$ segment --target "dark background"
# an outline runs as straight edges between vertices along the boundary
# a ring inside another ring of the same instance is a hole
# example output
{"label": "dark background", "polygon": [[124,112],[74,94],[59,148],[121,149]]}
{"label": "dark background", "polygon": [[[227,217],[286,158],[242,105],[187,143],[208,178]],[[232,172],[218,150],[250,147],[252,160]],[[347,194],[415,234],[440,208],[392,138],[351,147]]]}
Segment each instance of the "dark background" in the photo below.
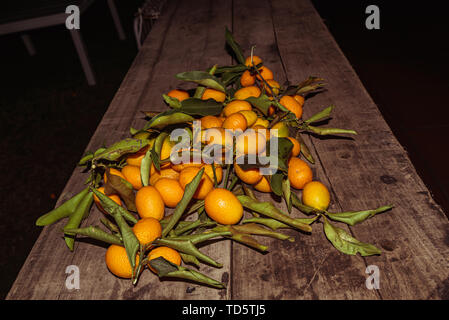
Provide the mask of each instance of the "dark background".
{"label": "dark background", "polygon": [[[132,27],[132,19],[141,0],[115,1],[128,39],[119,41],[105,1],[97,1],[81,18],[82,32],[97,79],[97,85],[91,88],[87,85],[71,39],[63,25],[29,32],[37,51],[37,56],[29,57],[18,34],[0,36],[0,167],[2,171],[0,182],[0,233],[2,237],[0,267],[0,298],[5,297],[41,230],[33,224],[37,217],[53,208],[61,192],[137,53]],[[448,68],[449,46],[449,26],[443,2],[426,2],[418,5],[405,1],[344,1],[312,0],[313,3],[397,137],[408,152],[419,173],[440,205],[449,213],[449,172],[448,165],[449,93]],[[365,9],[370,3],[380,7],[380,30],[366,30],[365,25]]]}

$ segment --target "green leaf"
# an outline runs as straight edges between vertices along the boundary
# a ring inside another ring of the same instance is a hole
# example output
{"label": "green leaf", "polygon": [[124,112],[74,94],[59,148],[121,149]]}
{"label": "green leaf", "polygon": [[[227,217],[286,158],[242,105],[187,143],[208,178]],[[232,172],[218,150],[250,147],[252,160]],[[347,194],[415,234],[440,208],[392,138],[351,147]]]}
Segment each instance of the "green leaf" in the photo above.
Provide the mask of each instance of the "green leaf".
{"label": "green leaf", "polygon": [[133,224],[137,223],[138,220],[127,210],[123,207],[114,202],[114,201],[102,193],[97,191],[96,189],[92,189],[95,194],[101,193],[101,197],[98,197],[103,208],[106,212],[112,215],[113,212],[119,212],[125,219]]}
{"label": "green leaf", "polygon": [[[232,84],[240,78],[242,74],[241,72],[225,72],[227,73],[223,73],[222,78],[221,77],[223,83],[226,87]],[[227,93],[229,95],[227,90],[226,94]]]}
{"label": "green leaf", "polygon": [[143,129],[145,130],[153,128],[161,130],[167,126],[177,124],[186,123],[190,122],[194,120],[194,118],[186,113],[180,112],[176,109],[172,109],[161,113],[152,118],[146,124]]}
{"label": "green leaf", "polygon": [[314,164],[315,162],[310,150],[304,141],[300,133],[298,132],[296,136],[296,139],[299,141],[300,145],[300,150],[301,154],[311,163]]}
{"label": "green leaf", "polygon": [[374,216],[375,215],[389,210],[393,208],[392,204],[391,205],[383,206],[376,209],[371,210],[357,211],[358,212],[353,211],[337,213],[327,213],[328,217],[333,220],[343,222],[351,226],[352,226]]}
{"label": "green leaf", "polygon": [[192,180],[191,182],[186,185],[183,196],[181,200],[175,208],[170,220],[165,227],[162,232],[162,237],[167,236],[170,231],[177,223],[181,217],[194,195],[201,181],[204,171],[203,167]]}
{"label": "green leaf", "polygon": [[275,101],[270,100],[268,96],[264,94],[262,94],[258,97],[250,97],[246,99],[245,100],[251,104],[253,106],[259,110],[266,116],[268,116],[268,111],[270,107],[274,102]]}
{"label": "green leaf", "polygon": [[179,278],[189,280],[221,289],[225,288],[224,284],[221,283],[199,272],[173,264],[162,257],[155,258],[157,259],[150,260],[149,264],[156,270],[159,277],[162,278],[162,277]]}
{"label": "green leaf", "polygon": [[249,218],[242,221],[242,224],[251,223],[256,223],[264,225],[268,227],[273,230],[276,230],[280,228],[292,228],[292,227],[277,220],[270,218],[252,217],[254,218]]}
{"label": "green leaf", "polygon": [[353,130],[342,129],[334,128],[322,128],[309,125],[303,127],[303,129],[309,132],[315,133],[319,135],[326,135],[345,134],[352,134],[357,135],[357,132]]}
{"label": "green leaf", "polygon": [[[293,143],[287,138],[278,138],[278,151],[277,149],[278,167],[279,169],[285,172],[287,172],[288,168],[288,161],[290,157],[291,151],[293,147]],[[275,156],[273,155],[275,154],[271,155],[270,148],[270,142],[267,142],[267,154],[268,152],[270,158]],[[270,163],[274,163],[273,160],[270,160]]]}
{"label": "green leaf", "polygon": [[211,231],[220,232],[230,232],[232,236],[227,236],[231,239],[238,242],[242,243],[246,245],[262,252],[264,252],[268,250],[267,246],[261,244],[249,234],[238,230],[233,226],[229,225],[220,225],[216,227]]}
{"label": "green leaf", "polygon": [[[174,233],[177,235],[181,235],[185,233],[193,230],[197,228],[215,226],[217,222],[209,221],[202,221],[198,219],[199,220],[191,221],[193,222],[189,221],[188,222],[181,225],[182,220],[179,223],[175,230],[174,228]],[[194,245],[197,242],[193,241]]]}
{"label": "green leaf", "polygon": [[286,203],[287,209],[290,214],[292,209],[291,190],[290,182],[287,176],[282,182],[282,195]]}
{"label": "green leaf", "polygon": [[140,172],[142,184],[144,186],[148,186],[149,184],[150,173],[152,164],[152,160],[151,155],[152,147],[151,149],[149,148],[146,153],[141,163]]}
{"label": "green leaf", "polygon": [[112,232],[118,234],[119,234],[119,231],[118,226],[107,218],[106,217],[102,217],[101,219],[100,217],[100,222]]}
{"label": "green leaf", "polygon": [[86,165],[94,156],[95,155],[91,152],[87,152],[80,160],[78,164],[80,166]]}
{"label": "green leaf", "polygon": [[325,85],[321,81],[325,80],[317,77],[309,76],[310,77],[299,84],[298,83],[296,94],[299,95],[305,96],[305,95],[318,89],[323,87]]}
{"label": "green leaf", "polygon": [[140,150],[146,146],[150,142],[147,140],[133,139],[127,138],[116,143],[95,155],[92,160],[98,160],[102,159],[110,161],[115,161],[125,154],[130,153],[134,153]]}
{"label": "green leaf", "polygon": [[155,141],[152,149],[150,153],[151,158],[153,163],[155,167],[159,172],[160,169],[160,163],[162,159],[160,157],[161,152],[164,141],[167,139],[168,135],[169,134],[165,132],[161,132],[158,136]]}
{"label": "green leaf", "polygon": [[291,242],[294,242],[294,238],[290,236],[277,232],[272,231],[268,229],[264,228],[260,226],[255,223],[247,223],[243,225],[236,225],[232,227],[240,232],[241,232],[254,235],[265,236],[281,240],[287,240]]}
{"label": "green leaf", "polygon": [[282,196],[283,193],[282,188],[282,183],[284,176],[284,174],[282,173],[274,173],[269,179],[272,191],[278,196]]}
{"label": "green leaf", "polygon": [[134,136],[139,130],[136,129],[132,127],[130,127],[129,131],[131,136]]}
{"label": "green leaf", "polygon": [[200,263],[198,259],[195,257],[194,256],[183,253],[180,253],[182,260],[185,264],[192,264],[199,268],[200,267]]}
{"label": "green leaf", "polygon": [[344,230],[329,223],[325,217],[324,219],[324,231],[326,236],[336,249],[343,253],[350,255],[355,255],[359,252],[361,256],[369,256],[379,254],[381,254],[381,252],[378,248],[373,245],[366,243],[361,242],[354,238],[350,235]]}
{"label": "green leaf", "polygon": [[171,97],[165,94],[163,94],[163,98],[166,103],[171,107],[175,109],[177,109],[181,107],[181,101],[180,103],[179,99]]}
{"label": "green leaf", "polygon": [[107,181],[105,185],[105,194],[109,196],[112,194],[119,194],[122,199],[123,199],[128,210],[135,212],[137,212],[137,209],[135,205],[135,194],[132,186],[129,182],[122,178],[116,175],[110,174],[109,167],[106,170]]}
{"label": "green leaf", "polygon": [[214,74],[231,73],[242,73],[248,69],[245,64],[236,64],[238,65],[224,66],[217,67]]}
{"label": "green leaf", "polygon": [[130,215],[128,211],[117,204],[107,196],[95,189],[91,189],[94,193],[99,199],[102,206],[107,212],[111,214],[120,230],[120,232],[127,254],[128,258],[133,270],[135,269],[136,261],[136,256],[138,251],[140,247],[140,244],[133,232],[131,227],[127,223],[124,218],[126,212]]}
{"label": "green leaf", "polygon": [[204,116],[211,115],[216,115],[220,114],[223,108],[223,104],[216,101],[212,99],[204,100],[196,98],[189,98],[181,101],[181,106],[179,110],[187,114],[192,115]]}
{"label": "green leaf", "polygon": [[65,229],[66,234],[67,233],[81,235],[86,236],[90,238],[105,242],[110,244],[114,244],[118,245],[123,246],[123,243],[119,237],[115,235],[106,232],[97,227],[91,226],[85,228],[81,228]]}
{"label": "green leaf", "polygon": [[[249,155],[243,155],[237,158],[236,162],[243,170],[247,170],[255,168],[270,168],[274,171],[280,170],[284,172],[288,172],[288,161],[290,157],[291,150],[293,146],[292,142],[286,138],[277,138],[278,140],[277,147],[278,145],[277,154],[270,152],[270,141],[267,142],[266,147],[266,155],[260,155],[253,161],[249,161],[250,157]],[[282,195],[282,190],[280,186],[279,191],[279,195]],[[277,162],[277,166],[275,165]]]}
{"label": "green leaf", "polygon": [[220,79],[204,71],[188,71],[190,72],[186,72],[178,73],[176,76],[178,79],[186,81],[194,82],[200,85],[217,90],[223,92],[225,92],[225,88],[224,84],[220,81]]}
{"label": "green leaf", "polygon": [[274,206],[274,204],[270,202],[262,202],[254,200],[247,196],[241,195],[237,197],[244,207],[248,209],[256,212],[260,214],[279,221],[284,223],[288,225],[307,232],[311,232],[312,228],[308,225],[290,217]]}
{"label": "green leaf", "polygon": [[181,252],[194,256],[198,259],[213,266],[221,268],[222,265],[200,251],[196,247],[190,240],[175,240],[168,238],[161,238],[154,241],[153,244],[156,245],[166,246]]}
{"label": "green leaf", "polygon": [[324,213],[324,211],[318,210],[312,207],[306,205],[302,203],[302,202],[295,193],[291,193],[292,205],[294,206],[302,212],[308,215],[310,215],[320,213]]}
{"label": "green leaf", "polygon": [[335,106],[330,106],[317,113],[308,119],[303,122],[308,123],[312,123],[317,122],[321,120],[325,119],[329,117],[334,107]]}
{"label": "green leaf", "polygon": [[[276,230],[280,228],[292,228],[292,227],[286,224],[274,219],[268,218],[255,217],[253,218],[246,219],[242,221],[243,224],[248,223],[256,223],[264,225],[272,229],[272,230]],[[316,221],[319,216],[315,216],[314,218],[300,218],[294,219],[302,223],[310,225],[315,221]]]}
{"label": "green leaf", "polygon": [[245,61],[241,47],[235,40],[232,34],[229,30],[230,29],[226,28],[225,35],[226,42],[227,44],[232,50],[234,54],[236,59],[239,63],[244,65]]}
{"label": "green leaf", "polygon": [[74,213],[78,205],[87,194],[90,189],[86,188],[82,190],[82,191],[63,203],[58,207],[43,215],[39,217],[36,221],[36,226],[44,226],[52,224],[61,219],[69,216]]}
{"label": "green leaf", "polygon": [[87,217],[93,202],[93,194],[89,191],[79,203],[76,208],[75,212],[70,215],[69,219],[64,228],[64,232],[65,234],[64,238],[67,245],[70,250],[73,251],[74,247],[75,235],[65,231],[69,229],[78,228],[80,225],[83,219]]}
{"label": "green leaf", "polygon": [[[170,238],[170,240],[189,241],[193,243],[195,245],[200,243],[217,237],[228,236],[232,235],[232,233],[228,231],[217,232],[211,231],[206,231],[206,232],[188,235],[181,236],[177,236],[172,238]],[[216,225],[216,223],[213,224]]]}

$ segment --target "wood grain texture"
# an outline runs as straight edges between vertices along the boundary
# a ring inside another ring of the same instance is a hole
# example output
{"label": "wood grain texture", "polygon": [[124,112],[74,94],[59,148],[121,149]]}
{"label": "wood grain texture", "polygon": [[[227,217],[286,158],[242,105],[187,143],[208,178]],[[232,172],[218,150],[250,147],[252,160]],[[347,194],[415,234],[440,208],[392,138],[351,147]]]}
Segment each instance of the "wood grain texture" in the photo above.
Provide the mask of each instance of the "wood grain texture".
{"label": "wood grain texture", "polygon": [[[362,258],[343,255],[334,249],[324,236],[321,225],[316,224],[311,235],[304,234],[294,231],[288,233],[296,238],[294,244],[286,241],[260,239],[269,246],[269,253],[264,256],[246,247],[234,243],[233,258],[233,273],[243,275],[239,277],[233,277],[232,298],[237,299],[373,299],[378,298],[375,292],[366,289],[364,272],[366,267]],[[256,45],[255,54],[261,57],[265,65],[273,71],[275,80],[282,84],[288,79],[289,74],[285,72],[282,57],[278,48],[276,31],[273,27],[273,21],[271,5],[269,1],[250,0],[234,2],[234,26],[237,40],[243,48],[248,48],[252,45]],[[316,154],[313,154],[317,162],[313,169],[315,178],[323,182],[327,180],[323,167]],[[283,200],[275,199],[270,195],[258,193],[258,198],[263,201],[274,201],[277,206],[286,210]],[[304,217],[295,209],[292,214],[296,217]],[[248,20],[248,11],[255,18]],[[331,209],[340,210],[339,206],[333,205]],[[294,66],[293,72],[300,67]],[[300,36],[296,30],[295,37]],[[251,53],[246,51],[246,56]]]}
{"label": "wood grain texture", "polygon": [[[179,281],[161,281],[149,271],[143,273],[137,286],[133,287],[129,281],[116,278],[109,273],[104,262],[105,246],[85,240],[77,241],[74,253],[68,252],[60,232],[64,222],[44,228],[6,299],[390,299],[448,299],[448,243],[448,221],[415,171],[405,151],[395,138],[355,73],[319,17],[309,0],[270,0],[226,1],[200,0],[195,1],[170,1],[145,42],[86,149],[93,150],[128,136],[130,126],[139,128],[144,124],[140,110],[161,111],[167,109],[160,96],[174,88],[192,89],[192,84],[179,82],[174,76],[178,72],[204,69],[214,64],[226,65],[232,62],[224,49],[224,26],[230,27],[248,56],[251,45],[256,45],[256,53],[275,74],[275,79],[282,84],[286,81],[295,84],[311,75],[325,77],[328,90],[305,101],[304,116],[309,116],[332,104],[336,105],[333,118],[328,126],[354,129],[360,134],[352,139],[305,137],[317,162],[313,167],[314,177],[327,185],[333,194],[330,211],[357,210],[393,203],[394,209],[353,227],[337,224],[362,241],[372,243],[382,249],[382,255],[374,257],[347,256],[334,249],[324,236],[321,224],[315,224],[311,235],[286,231],[295,238],[295,242],[259,238],[271,251],[267,254],[261,254],[240,244],[222,241],[201,249],[224,264],[223,268],[202,267],[200,271],[228,284],[227,290],[217,290]],[[57,206],[82,189],[85,176],[76,168],[58,201]],[[69,291],[65,286],[65,268],[76,264],[80,269],[80,290]],[[377,265],[380,270],[380,290],[367,290],[365,284],[367,265]],[[97,224],[101,214],[95,207],[84,225]],[[285,209],[283,202],[268,195],[258,194],[261,199],[275,201],[280,208]],[[291,215],[301,216],[296,210]]]}
{"label": "wood grain texture", "polygon": [[[141,112],[147,106],[155,106],[146,100],[157,101],[162,105],[161,94],[167,91],[167,87],[161,78],[166,76],[166,80],[174,86],[181,82],[173,77],[176,72],[185,71],[184,67],[196,69],[204,68],[209,64],[221,62],[230,63],[231,59],[223,49],[225,25],[231,25],[231,13],[230,2],[196,1],[195,7],[198,14],[186,15],[188,11],[195,12],[189,2],[172,0],[146,40],[91,140],[86,150],[95,150],[102,145],[108,145],[129,135],[129,126],[140,127],[145,123],[141,118]],[[44,229],[28,257],[6,299],[188,299],[223,299],[229,296],[228,290],[218,290],[179,281],[161,281],[149,271],[142,274],[137,287],[133,287],[129,281],[118,279],[110,274],[104,262],[105,247],[97,243],[82,240],[76,242],[74,253],[70,253],[66,247],[60,231],[65,222],[61,222]],[[201,271],[221,281],[228,282],[231,255],[230,241],[216,243],[201,250],[223,263],[223,268],[219,269],[207,266],[202,267]],[[86,176],[76,169],[58,201],[57,206],[81,189]],[[65,286],[66,277],[65,270],[68,265],[77,265],[80,269],[80,290],[68,290]],[[179,53],[174,53],[171,46],[188,47],[192,55],[199,58],[195,60],[182,59]],[[82,225],[98,224],[101,213],[94,207],[90,216]],[[200,15],[203,19],[200,27],[211,32],[210,37],[200,34],[200,29],[193,30]],[[202,59],[205,52],[209,52],[212,58]],[[164,107],[156,108],[150,107],[150,110],[160,110]],[[170,55],[170,59],[163,58],[164,55]]]}
{"label": "wood grain texture", "polygon": [[[355,129],[359,134],[352,140],[313,139],[313,146],[318,154],[333,194],[334,202],[344,210],[358,210],[392,203],[396,206],[392,211],[382,214],[349,229],[358,240],[372,243],[382,249],[382,255],[364,258],[366,265],[376,265],[380,268],[381,281],[379,294],[382,299],[412,299],[447,298],[449,269],[448,222],[443,212],[435,203],[410,162],[406,152],[396,139],[362,84],[315,11],[308,1],[272,1],[274,26],[278,41],[278,45],[290,82],[295,83],[310,75],[317,75],[326,79],[328,90],[307,101],[305,107],[305,118],[331,104],[337,105],[331,126]],[[298,41],[288,41],[293,33]]]}

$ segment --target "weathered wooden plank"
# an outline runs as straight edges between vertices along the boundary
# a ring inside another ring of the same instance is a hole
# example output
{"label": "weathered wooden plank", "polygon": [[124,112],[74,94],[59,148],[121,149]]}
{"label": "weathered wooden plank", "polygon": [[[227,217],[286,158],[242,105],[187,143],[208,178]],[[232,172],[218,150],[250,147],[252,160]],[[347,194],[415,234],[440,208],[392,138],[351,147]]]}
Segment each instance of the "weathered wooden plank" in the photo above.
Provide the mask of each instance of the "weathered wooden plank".
{"label": "weathered wooden plank", "polygon": [[[290,81],[297,82],[310,75],[322,76],[328,81],[327,91],[306,102],[305,116],[309,116],[330,104],[336,104],[335,116],[331,123],[332,126],[355,129],[359,134],[354,140],[335,141],[330,139],[322,139],[313,145],[325,170],[333,195],[334,203],[346,210],[355,210],[375,207],[393,202],[396,207],[391,212],[380,215],[350,229],[359,240],[372,243],[383,250],[382,256],[364,258],[367,265],[377,265],[380,270],[381,280],[379,294],[383,299],[410,299],[447,298],[449,251],[447,241],[448,222],[442,211],[435,203],[410,162],[406,152],[397,141],[378,110],[309,1],[272,1],[274,28],[277,35],[279,49]],[[291,41],[293,33],[298,41]]]}
{"label": "weathered wooden plank", "polygon": [[[144,106],[150,106],[150,110],[159,110],[153,107],[155,103],[147,103],[148,98],[160,103],[161,93],[168,91],[166,85],[178,82],[173,76],[177,72],[188,70],[192,67],[204,68],[207,62],[214,63],[213,59],[222,61],[230,59],[221,47],[224,42],[224,26],[231,24],[231,15],[230,2],[215,3],[211,1],[197,2],[194,11],[189,3],[172,1],[148,37],[146,41],[87,148],[89,150],[95,149],[103,144],[107,145],[128,135],[129,126],[141,127],[144,122],[140,119],[139,110],[146,110]],[[145,272],[140,279],[138,287],[133,288],[129,282],[115,278],[108,272],[103,260],[105,249],[101,246],[94,246],[90,243],[81,241],[77,242],[74,254],[69,254],[55,228],[61,228],[64,224],[58,224],[45,229],[29,257],[31,261],[35,260],[35,252],[46,250],[35,263],[40,264],[52,265],[54,270],[48,274],[44,285],[34,280],[36,290],[30,291],[24,275],[40,276],[41,271],[31,271],[31,266],[23,268],[10,293],[8,298],[91,299],[115,299],[144,298],[159,299],[187,298],[199,299],[212,298],[220,299],[227,296],[227,290],[221,291],[181,282],[166,281],[162,283],[150,272]],[[203,252],[221,260],[224,266],[221,270],[206,266],[201,271],[225,282],[229,279],[230,249],[230,242],[219,242],[207,248]],[[81,289],[77,291],[70,291],[65,288],[65,267],[71,264],[79,266],[81,274]],[[80,189],[84,178],[77,171],[69,181],[63,194],[71,194]],[[184,48],[190,51],[192,55],[201,58],[206,54],[210,54],[204,59],[189,61],[187,66],[183,64],[184,59],[179,59]],[[96,208],[84,225],[97,222],[100,214]],[[221,34],[223,36],[214,38],[198,36],[200,29],[208,30],[213,35]],[[172,49],[177,43],[180,51],[173,55]],[[167,75],[167,83],[160,79],[159,75]],[[198,24],[197,17],[203,17],[203,21]],[[217,256],[217,252],[224,252],[223,256]],[[193,15],[185,15],[189,10]],[[188,286],[190,294],[185,293]],[[178,31],[188,29],[185,33]],[[192,26],[198,29],[192,31]]]}
{"label": "weathered wooden plank", "polygon": [[[63,222],[44,228],[9,294],[8,299],[256,299],[304,299],[447,298],[448,260],[447,236],[448,224],[440,208],[436,206],[401,146],[394,137],[374,104],[309,1],[251,1],[239,2],[202,0],[193,2],[172,0],[153,29],[122,84],[87,148],[93,150],[127,136],[129,127],[142,127],[139,110],[165,110],[160,95],[175,87],[190,88],[189,84],[181,84],[173,76],[178,72],[204,68],[215,63],[226,64],[231,61],[224,51],[224,26],[232,27],[239,42],[247,50],[251,44],[257,44],[256,52],[274,72],[278,81],[298,82],[312,74],[328,79],[328,90],[306,102],[305,117],[332,103],[338,106],[331,126],[356,129],[360,134],[354,140],[310,139],[312,151],[318,163],[314,166],[315,177],[330,187],[333,199],[330,210],[373,208],[395,199],[395,209],[352,228],[345,228],[361,240],[373,243],[383,249],[383,256],[366,258],[345,256],[332,248],[317,224],[311,236],[291,231],[296,243],[260,239],[270,247],[270,253],[263,255],[239,244],[223,241],[204,248],[205,253],[225,263],[222,269],[205,267],[200,270],[223,282],[230,279],[227,290],[221,291],[176,281],[160,281],[149,271],[144,273],[135,289],[128,281],[115,278],[108,271],[103,261],[104,247],[81,241],[77,242],[75,252],[69,253],[61,237]],[[365,267],[371,263],[379,266],[381,273],[381,290],[374,292],[365,288]],[[65,267],[73,264],[80,267],[81,290],[69,292],[65,286]],[[58,205],[82,188],[85,176],[76,168],[59,200]],[[97,223],[100,213],[94,209],[86,224]],[[274,199],[261,194],[262,199]]]}
{"label": "weathered wooden plank", "polygon": [[[6,299],[57,299],[62,290],[66,290],[65,285],[66,276],[65,271],[67,266],[72,265],[74,255],[78,253],[80,243],[76,242],[75,253],[70,253],[61,237],[61,230],[65,221],[44,228],[29,255]],[[85,150],[95,150],[103,144],[108,145],[126,135],[137,110],[137,102],[150,75],[153,66],[158,57],[158,53],[162,44],[162,36],[171,23],[170,18],[176,7],[175,2],[167,10],[166,15],[159,20],[143,49],[145,53],[137,56],[112,102],[90,142]],[[65,200],[81,190],[86,177],[81,173],[82,169],[76,169],[69,180],[58,202],[57,207]],[[83,277],[88,274],[80,270],[81,286],[85,286],[85,291],[89,291],[89,284],[83,281]],[[89,221],[94,217],[98,217],[98,211],[93,211]],[[100,266],[102,258],[97,256]],[[103,274],[110,276],[107,272]]]}
{"label": "weathered wooden plank", "polygon": [[[269,245],[270,251],[267,255],[262,255],[244,246],[234,244],[233,251],[233,273],[241,276],[233,278],[233,287],[232,298],[237,299],[376,299],[375,293],[365,288],[365,265],[361,257],[351,257],[339,254],[328,242],[323,234],[321,225],[317,224],[311,236],[294,231],[288,232],[295,237],[295,243],[285,241],[260,239]],[[275,76],[275,80],[282,84],[289,78],[284,69],[282,56],[280,56],[272,18],[271,5],[268,1],[246,1],[234,3],[234,29],[237,40],[249,55],[249,49],[251,45],[256,45],[254,54],[260,56],[264,60],[264,64],[272,70]],[[315,178],[322,181],[326,180],[325,172],[319,159],[314,167]],[[259,194],[259,199],[267,201],[277,201],[277,205],[285,210],[284,201],[275,200],[269,195]],[[298,217],[302,215],[295,210],[293,215]],[[335,204],[331,209],[340,210]],[[291,71],[295,72],[300,67],[296,67]]]}
{"label": "weathered wooden plank", "polygon": [[[163,104],[161,94],[167,91],[167,85],[171,83],[180,83],[173,75],[183,70],[188,70],[193,67],[200,68],[205,68],[204,62],[193,59],[186,64],[184,59],[179,59],[184,48],[189,51],[192,57],[201,57],[203,50],[210,51],[217,55],[221,55],[221,59],[229,59],[224,51],[222,54],[208,44],[214,45],[218,42],[223,43],[224,39],[223,25],[230,21],[230,10],[227,2],[217,3],[206,0],[197,2],[194,9],[189,2],[180,2],[170,19],[171,23],[163,38],[163,42],[156,62],[137,102],[136,110],[155,110],[156,103]],[[83,251],[80,244],[79,252],[76,256],[73,263],[79,266],[86,274],[85,278],[89,288],[88,292],[71,292],[61,290],[60,299],[71,299],[78,296],[86,299],[203,299],[207,298],[220,299],[226,296],[227,290],[219,290],[181,281],[161,281],[152,273],[148,270],[142,274],[137,286],[133,287],[129,282],[118,279],[110,275],[103,261],[104,248],[87,245]],[[229,277],[230,261],[230,242],[218,242],[201,250],[206,254],[223,263],[223,268],[218,269],[207,266],[202,267],[201,271],[220,281]],[[219,38],[211,39],[199,33],[200,28],[205,28],[215,34],[222,34]],[[139,112],[133,112],[132,126],[141,127],[142,123],[136,116]],[[201,22],[197,22],[197,17],[205,17]],[[172,48],[181,46],[174,54]],[[91,221],[99,221],[94,216]],[[184,14],[188,11],[192,14]],[[95,270],[99,268],[101,272]]]}

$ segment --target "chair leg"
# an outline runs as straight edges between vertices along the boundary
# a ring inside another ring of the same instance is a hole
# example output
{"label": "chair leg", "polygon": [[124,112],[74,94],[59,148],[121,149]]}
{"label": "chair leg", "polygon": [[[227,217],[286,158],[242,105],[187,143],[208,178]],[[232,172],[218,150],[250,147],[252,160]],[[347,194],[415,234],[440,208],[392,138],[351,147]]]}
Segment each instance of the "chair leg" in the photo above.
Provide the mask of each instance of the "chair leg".
{"label": "chair leg", "polygon": [[115,0],[107,0],[108,5],[117,31],[119,39],[121,40],[125,40],[126,38],[126,36],[123,29],[114,1]]}
{"label": "chair leg", "polygon": [[76,29],[69,30],[70,33],[80,60],[86,78],[89,85],[92,86],[96,85],[96,81],[94,73],[88,58],[87,52],[84,43],[82,39],[81,34],[78,29]]}
{"label": "chair leg", "polygon": [[22,34],[21,37],[24,44],[26,48],[28,53],[30,56],[34,56],[36,54],[36,50],[30,37],[28,34]]}

